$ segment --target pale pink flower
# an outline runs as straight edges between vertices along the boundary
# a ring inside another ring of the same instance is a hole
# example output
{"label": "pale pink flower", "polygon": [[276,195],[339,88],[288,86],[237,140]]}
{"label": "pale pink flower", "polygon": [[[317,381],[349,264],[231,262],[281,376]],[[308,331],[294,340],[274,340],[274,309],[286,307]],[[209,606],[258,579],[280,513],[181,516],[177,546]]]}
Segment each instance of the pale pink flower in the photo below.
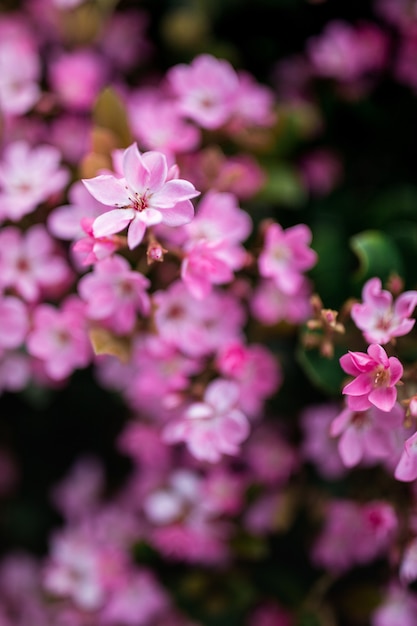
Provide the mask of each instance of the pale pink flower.
{"label": "pale pink flower", "polygon": [[367,463],[377,462],[388,458],[397,456],[397,439],[396,434],[403,424],[405,411],[397,402],[389,412],[383,411],[374,406],[362,411],[356,411],[346,408],[333,419],[330,429],[331,436],[338,437],[338,449],[344,464],[348,467],[352,467],[363,461]]}
{"label": "pale pink flower", "polygon": [[264,278],[271,278],[282,292],[291,296],[297,293],[304,281],[304,272],[312,268],[318,259],[315,251],[309,247],[312,237],[309,227],[304,224],[299,224],[284,230],[278,223],[271,223],[266,227],[264,246],[259,256],[258,263],[260,275]]}
{"label": "pale pink flower", "polygon": [[132,132],[139,143],[147,150],[156,150],[162,152],[166,155],[169,162],[173,162],[175,154],[193,151],[198,147],[201,140],[199,129],[191,123],[187,122],[172,103],[157,96],[145,95],[140,91],[131,97],[128,103],[128,112]]}
{"label": "pale pink flower", "polygon": [[101,608],[105,603],[112,588],[116,585],[125,568],[125,555],[111,544],[105,544],[98,541],[88,533],[77,530],[70,529],[55,534],[51,540],[50,550],[44,570],[43,577],[43,585],[47,592],[59,598],[70,598],[78,608],[91,611]]}
{"label": "pale pink flower", "polygon": [[197,459],[212,462],[218,462],[223,454],[234,455],[238,454],[241,443],[248,437],[250,428],[247,417],[238,409],[239,395],[239,388],[234,382],[221,379],[216,379],[207,386],[202,402],[192,403],[185,411],[181,420],[167,425],[163,433],[164,440],[170,443],[185,442],[190,453]]}
{"label": "pale pink flower", "polygon": [[96,508],[99,501],[99,497],[104,489],[104,469],[97,457],[90,455],[86,455],[77,459],[75,463],[71,466],[65,477],[58,483],[54,485],[51,494],[51,501],[64,518],[69,521],[77,520],[84,516],[89,514]]}
{"label": "pale pink flower", "polygon": [[170,68],[167,73],[167,78],[174,95],[177,99],[176,104],[179,111],[202,127],[210,130],[219,128],[228,121],[235,108],[239,85],[238,75],[228,61],[220,59],[208,54],[201,54],[193,59],[190,65],[179,64]]}
{"label": "pale pink flower", "polygon": [[327,505],[324,525],[313,546],[311,555],[314,564],[336,574],[340,574],[355,566],[368,563],[375,559],[384,555],[395,537],[398,526],[397,516],[393,508],[389,503],[382,501],[373,501],[362,505],[357,502],[349,500],[332,500]]}
{"label": "pale pink flower", "polygon": [[117,11],[111,13],[106,20],[98,43],[100,49],[104,55],[117,70],[126,72],[140,64],[147,62],[153,50],[153,45],[146,33],[150,21],[149,16],[146,10],[132,6],[130,9]]}
{"label": "pale pink flower", "polygon": [[32,302],[39,301],[41,297],[62,295],[72,282],[72,273],[64,257],[63,252],[58,247],[56,243],[50,236],[42,224],[36,224],[23,233],[18,228],[11,226],[4,228],[0,233],[0,286],[11,289],[21,296],[25,301]]}
{"label": "pale pink flower", "polygon": [[60,167],[60,153],[55,147],[48,145],[39,145],[33,148],[25,141],[21,140],[8,145],[4,151],[2,160],[0,164],[0,218],[17,222],[24,216],[34,211],[38,205],[44,202],[57,192],[62,191],[69,179],[69,170]]}
{"label": "pale pink flower", "polygon": [[246,476],[241,473],[234,472],[224,467],[214,466],[204,479],[200,491],[203,509],[210,515],[235,515],[242,511],[245,504],[245,497],[248,480]]}
{"label": "pale pink flower", "polygon": [[271,423],[262,422],[254,431],[252,435],[247,441],[244,448],[244,458],[250,470],[253,481],[262,483],[268,486],[273,487],[286,485],[290,479],[297,471],[300,465],[298,452]]}
{"label": "pale pink flower", "polygon": [[202,240],[186,246],[186,251],[181,264],[181,279],[194,297],[198,299],[203,299],[210,293],[213,285],[219,285],[229,283],[233,280],[234,275],[233,270],[228,263],[227,254],[227,250],[222,242],[211,242]]}
{"label": "pale pink flower", "polygon": [[263,344],[251,344],[247,346],[237,340],[225,344],[220,350],[216,360],[216,366],[220,374],[231,379],[239,385],[239,405],[245,414],[251,417],[257,417],[261,413],[265,400],[278,391],[282,383],[283,376],[280,364],[277,358]]}
{"label": "pale pink flower", "polygon": [[367,353],[350,351],[339,359],[340,365],[345,372],[355,378],[343,387],[342,393],[346,395],[348,407],[355,412],[365,410],[372,405],[385,412],[389,412],[393,408],[397,398],[397,390],[395,386],[400,380],[403,373],[403,368],[399,360],[395,357],[389,357],[384,349],[378,344],[371,344],[368,348]]}
{"label": "pale pink flower", "polygon": [[52,91],[61,105],[73,111],[87,112],[93,104],[100,90],[105,85],[107,69],[99,55],[88,48],[80,49],[69,52],[64,52],[57,56],[51,56],[48,71],[48,75]]}
{"label": "pale pink flower", "polygon": [[157,329],[162,339],[190,356],[199,357],[215,351],[227,341],[239,337],[245,318],[245,314],[240,302],[229,293],[212,290],[204,300],[195,299],[189,292],[182,281],[174,281],[168,289],[156,291],[153,295],[153,301],[156,306],[154,318]]}
{"label": "pale pink flower", "polygon": [[200,194],[190,182],[178,178],[169,179],[168,163],[164,154],[157,152],[146,152],[141,155],[135,143],[124,151],[122,161],[123,179],[110,174],[102,174],[94,178],[82,180],[92,196],[104,205],[118,207],[98,216],[93,225],[93,231],[96,238],[111,235],[128,227],[127,241],[130,249],[137,247],[142,242],[146,227],[161,223],[171,226],[179,226],[188,223],[193,217],[194,209],[190,199]]}
{"label": "pale pink flower", "polygon": [[386,344],[395,337],[402,336],[409,333],[415,324],[415,319],[410,319],[417,302],[417,291],[412,290],[401,293],[393,303],[393,295],[387,290],[382,289],[382,284],[379,278],[375,277],[368,280],[365,284],[362,291],[362,303],[354,303],[351,309],[351,316],[357,327],[363,331],[364,338],[370,343]]}
{"label": "pale pink flower", "polygon": [[266,86],[258,83],[250,73],[240,70],[238,74],[239,85],[236,93],[232,119],[229,125],[228,130],[234,133],[251,126],[256,126],[265,127],[272,126],[275,122],[277,117],[274,110],[275,100],[275,95],[273,90]]}
{"label": "pale pink flower", "polygon": [[268,279],[261,279],[256,285],[253,293],[250,298],[249,303],[252,316],[265,325],[273,325],[283,321],[292,324],[298,324],[306,321],[312,315],[312,309],[310,301],[312,293],[311,285],[307,278],[303,276],[299,285],[297,292],[293,294],[286,293],[280,289],[272,278]]}
{"label": "pale pink flower", "polygon": [[27,339],[26,344],[29,354],[41,360],[44,364],[45,371],[50,378],[57,381],[66,379],[76,368],[84,368],[90,363],[92,356],[91,344],[88,336],[85,309],[85,305],[75,296],[69,296],[62,304],[59,309],[49,304],[39,304],[33,313],[32,328]]}
{"label": "pale pink flower", "polygon": [[0,111],[9,116],[23,115],[33,107],[39,99],[41,92],[39,84],[41,73],[41,65],[38,52],[29,33],[21,23],[7,24],[7,19],[5,24],[0,24]]}
{"label": "pale pink flower", "polygon": [[78,284],[78,292],[87,305],[86,314],[90,319],[100,321],[117,333],[126,334],[132,331],[136,323],[138,314],[148,315],[150,308],[150,301],[146,290],[150,287],[150,281],[140,273],[132,270],[130,264],[125,258],[118,255],[114,255],[96,263],[93,272],[87,274],[81,278]]}

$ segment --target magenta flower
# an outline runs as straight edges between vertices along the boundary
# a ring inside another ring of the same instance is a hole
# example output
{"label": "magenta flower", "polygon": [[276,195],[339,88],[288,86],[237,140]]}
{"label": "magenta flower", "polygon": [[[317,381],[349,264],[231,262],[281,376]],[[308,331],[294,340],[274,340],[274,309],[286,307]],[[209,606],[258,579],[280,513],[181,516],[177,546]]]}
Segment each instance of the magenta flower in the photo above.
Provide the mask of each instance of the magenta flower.
{"label": "magenta flower", "polygon": [[384,412],[389,412],[393,408],[397,398],[397,391],[395,386],[399,381],[403,372],[403,368],[399,360],[395,357],[388,357],[384,349],[378,344],[371,344],[368,348],[367,353],[350,351],[340,358],[340,365],[346,373],[356,378],[344,386],[342,393],[348,396],[347,401],[348,407],[354,411],[362,411],[373,405]]}
{"label": "magenta flower", "polygon": [[397,465],[395,471],[395,478],[400,481],[407,482],[414,481],[417,477],[417,432],[416,432],[405,441],[403,452]]}
{"label": "magenta flower", "polygon": [[166,427],[163,435],[166,442],[171,443],[184,441],[192,455],[197,459],[212,462],[218,462],[224,454],[234,455],[238,454],[241,443],[248,437],[250,428],[248,418],[238,409],[239,393],[239,386],[233,382],[223,379],[216,379],[209,384],[206,390],[203,401],[191,404],[185,412],[182,420]]}
{"label": "magenta flower", "polygon": [[199,195],[193,184],[185,180],[169,178],[170,172],[165,154],[154,151],[140,153],[135,143],[124,151],[122,158],[122,178],[109,174],[103,174],[90,179],[84,179],[83,182],[91,195],[104,205],[115,207],[96,218],[93,224],[93,231],[95,238],[105,237],[121,231],[128,226],[127,242],[130,249],[137,247],[141,242],[147,227],[162,223],[171,226],[179,226],[190,222],[194,214],[194,209],[190,199]]}
{"label": "magenta flower", "polygon": [[317,254],[310,246],[312,235],[310,228],[304,224],[299,224],[284,230],[278,223],[272,223],[266,228],[264,246],[259,256],[258,263],[260,275],[265,278],[272,278],[279,289],[285,294],[293,296],[298,293],[304,281],[304,272],[311,269],[317,261]]}
{"label": "magenta flower", "polygon": [[357,327],[362,331],[365,338],[368,342],[376,342],[384,345],[395,337],[404,335],[410,332],[415,323],[415,319],[410,319],[417,302],[417,291],[407,291],[399,295],[394,304],[392,294],[388,291],[381,288],[381,280],[376,277],[367,281],[364,286],[362,292],[363,303],[355,303],[351,310],[351,316]]}

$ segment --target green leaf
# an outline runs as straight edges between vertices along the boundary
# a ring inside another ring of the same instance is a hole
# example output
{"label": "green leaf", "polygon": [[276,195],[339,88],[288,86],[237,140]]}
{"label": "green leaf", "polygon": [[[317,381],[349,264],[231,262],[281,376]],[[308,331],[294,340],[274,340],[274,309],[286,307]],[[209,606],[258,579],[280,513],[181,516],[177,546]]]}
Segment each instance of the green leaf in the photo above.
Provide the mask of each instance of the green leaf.
{"label": "green leaf", "polygon": [[336,396],[340,395],[343,382],[346,376],[339,363],[339,359],[345,351],[340,347],[335,346],[335,352],[332,358],[323,357],[316,348],[306,349],[301,345],[296,352],[296,357],[298,362],[313,385],[327,394]]}
{"label": "green leaf", "polygon": [[360,284],[372,277],[377,276],[383,281],[387,279],[392,272],[397,272],[401,277],[404,273],[404,264],[402,256],[394,240],[388,235],[380,231],[374,230],[366,230],[354,236],[350,240],[350,245],[353,251],[357,255],[359,262],[359,267],[354,277],[354,281]]}
{"label": "green leaf", "polygon": [[285,164],[275,164],[272,166],[267,167],[267,181],[259,195],[260,198],[269,202],[274,202],[292,207],[298,207],[303,204],[306,198],[306,193],[300,178],[297,172],[289,166]]}

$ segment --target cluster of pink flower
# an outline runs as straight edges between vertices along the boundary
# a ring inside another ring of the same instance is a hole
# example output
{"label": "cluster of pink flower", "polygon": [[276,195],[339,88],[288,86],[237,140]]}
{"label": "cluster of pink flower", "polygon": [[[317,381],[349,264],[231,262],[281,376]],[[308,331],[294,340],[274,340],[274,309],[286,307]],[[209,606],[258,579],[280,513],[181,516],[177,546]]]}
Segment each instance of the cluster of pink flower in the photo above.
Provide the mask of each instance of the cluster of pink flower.
{"label": "cluster of pink flower", "polygon": [[[76,14],[84,0],[26,0],[19,12],[0,15],[0,392],[20,392],[32,385],[57,391],[69,384],[75,371],[90,368],[101,389],[117,393],[130,413],[114,447],[131,462],[131,474],[115,494],[107,495],[104,465],[97,457],[76,458],[70,472],[54,489],[50,499],[64,521],[49,539],[48,553],[41,558],[11,552],[0,560],[0,626],[24,626],[37,623],[67,626],[196,626],[180,610],[155,572],[135,554],[142,544],[153,550],[161,560],[223,570],[233,563],[241,537],[260,541],[287,528],[299,503],[290,484],[308,462],[328,481],[337,480],[355,466],[380,464],[400,483],[417,479],[417,401],[401,360],[386,350],[413,330],[417,291],[403,291],[395,299],[376,276],[365,283],[361,301],[351,305],[351,319],[368,345],[367,352],[350,351],[339,360],[342,368],[352,379],[341,390],[347,402],[304,407],[301,417],[302,442],[298,447],[268,403],[285,383],[285,368],[278,352],[264,338],[272,328],[296,329],[313,316],[313,285],[309,275],[318,260],[309,226],[301,222],[285,226],[271,219],[257,219],[244,207],[262,188],[268,177],[250,148],[250,134],[276,129],[278,94],[226,60],[204,53],[157,76],[145,72],[153,47],[146,37],[147,15],[139,10],[105,12],[103,3],[94,3],[94,37],[78,32]],[[402,522],[395,504],[378,497],[364,503],[347,498],[330,499],[322,505],[322,527],[308,553],[313,565],[335,576],[384,557],[399,571],[372,617],[374,626],[414,626],[417,597],[406,587],[417,579],[417,526],[414,515]],[[307,59],[290,59],[278,69],[280,92],[302,99],[313,76],[336,81],[345,95],[362,95],[388,63],[389,39],[376,25],[333,22],[307,45]],[[322,149],[305,157],[300,166],[306,187],[314,193],[328,194],[341,178],[342,166],[334,154]],[[406,2],[380,2],[380,11],[407,34],[396,77],[415,86],[417,79],[407,68],[417,31],[402,20]],[[296,617],[279,599],[261,598],[247,619],[248,626],[293,626]],[[105,87],[126,117],[105,128],[91,113],[105,103]],[[142,63],[146,78],[138,85],[125,77]],[[292,83],[284,78],[293,69]]]}

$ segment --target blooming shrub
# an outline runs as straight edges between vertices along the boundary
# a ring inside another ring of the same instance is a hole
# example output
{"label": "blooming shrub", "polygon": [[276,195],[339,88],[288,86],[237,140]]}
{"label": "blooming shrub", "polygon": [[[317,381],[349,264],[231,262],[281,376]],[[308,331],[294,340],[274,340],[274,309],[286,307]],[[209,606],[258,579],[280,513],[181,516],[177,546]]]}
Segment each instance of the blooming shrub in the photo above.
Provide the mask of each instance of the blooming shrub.
{"label": "blooming shrub", "polygon": [[23,0],[0,14],[0,626],[391,626],[417,626],[417,366],[416,333],[417,191],[412,127],[416,102],[417,3],[413,0],[371,0],[345,8],[330,3],[257,0],[189,3],[80,0]]}

